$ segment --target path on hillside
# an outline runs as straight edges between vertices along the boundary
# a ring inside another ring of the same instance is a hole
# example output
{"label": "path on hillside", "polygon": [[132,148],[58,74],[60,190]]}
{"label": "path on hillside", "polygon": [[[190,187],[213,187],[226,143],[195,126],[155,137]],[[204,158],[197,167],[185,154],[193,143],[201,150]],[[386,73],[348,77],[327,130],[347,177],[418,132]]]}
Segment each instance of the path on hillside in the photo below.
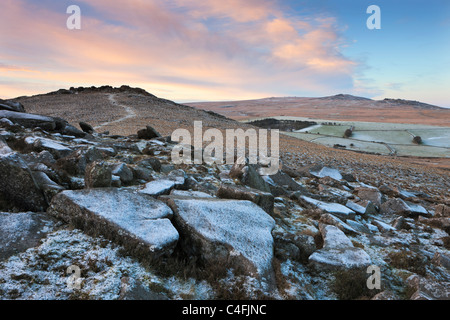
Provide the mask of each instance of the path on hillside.
{"label": "path on hillside", "polygon": [[134,118],[137,116],[135,111],[132,107],[118,103],[115,98],[116,94],[108,94],[108,99],[113,106],[118,106],[124,108],[127,114],[125,116],[113,121],[105,122],[93,128],[97,130],[102,127],[111,125],[124,121],[128,119]]}

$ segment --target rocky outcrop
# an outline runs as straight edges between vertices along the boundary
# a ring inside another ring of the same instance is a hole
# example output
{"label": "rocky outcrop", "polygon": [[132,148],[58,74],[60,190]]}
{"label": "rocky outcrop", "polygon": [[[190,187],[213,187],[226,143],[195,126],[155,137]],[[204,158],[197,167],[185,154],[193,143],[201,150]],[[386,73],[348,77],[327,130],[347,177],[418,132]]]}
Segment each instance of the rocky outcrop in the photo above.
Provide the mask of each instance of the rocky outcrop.
{"label": "rocky outcrop", "polygon": [[339,180],[343,179],[343,177],[339,170],[332,168],[327,167],[323,167],[318,171],[316,172],[312,171],[311,173],[316,176],[320,178],[329,177],[335,180]]}
{"label": "rocky outcrop", "polygon": [[45,211],[47,204],[43,192],[38,186],[34,178],[30,169],[18,153],[13,152],[4,155],[0,155],[0,194],[7,198],[14,206],[22,210],[27,210],[37,212]]}
{"label": "rocky outcrop", "polygon": [[24,143],[32,150],[36,152],[47,151],[51,153],[54,157],[56,159],[62,158],[67,156],[73,152],[73,150],[66,146],[61,143],[55,141],[51,139],[33,136],[29,136],[24,139]]}
{"label": "rocky outcrop", "polygon": [[334,214],[344,219],[351,218],[355,217],[355,212],[347,207],[337,203],[329,203],[314,199],[310,197],[305,196],[301,196],[302,199],[308,203],[326,212]]}
{"label": "rocky outcrop", "polygon": [[112,183],[112,171],[110,167],[103,162],[94,161],[86,166],[84,179],[86,188],[95,188],[110,187]]}
{"label": "rocky outcrop", "polygon": [[322,249],[318,250],[309,256],[309,263],[317,270],[323,271],[326,270],[330,271],[344,269],[360,269],[365,268],[371,264],[371,258],[363,249],[355,247],[351,241],[337,226],[321,224],[320,227],[320,231],[323,238],[324,244]]}
{"label": "rocky outcrop", "polygon": [[442,282],[433,281],[417,275],[412,275],[406,279],[407,284],[411,289],[415,291],[410,298],[412,300],[450,300],[450,292],[449,288],[450,286],[450,282],[446,281]]}
{"label": "rocky outcrop", "polygon": [[225,264],[242,269],[246,273],[268,278],[273,282],[273,269],[272,265],[273,251],[273,240],[271,232],[276,222],[268,214],[255,204],[250,201],[224,200],[214,199],[189,199],[173,197],[167,202],[174,212],[174,222],[181,235],[180,243],[184,251],[189,255],[198,256],[208,264]]}
{"label": "rocky outcrop", "polygon": [[[350,272],[356,268],[363,270],[369,264],[385,266],[388,272],[382,274],[385,290],[375,299],[401,298],[406,290],[397,276],[422,271],[429,273],[416,296],[437,299],[446,296],[433,290],[441,290],[437,284],[448,277],[448,236],[450,229],[448,199],[434,194],[427,188],[422,192],[412,190],[418,185],[406,185],[407,177],[398,179],[402,183],[385,185],[357,169],[340,168],[338,160],[327,164],[308,159],[301,169],[282,165],[277,173],[269,176],[260,174],[258,165],[243,164],[173,164],[169,154],[175,144],[168,137],[152,138],[148,135],[112,136],[85,128],[83,133],[62,119],[38,116],[10,110],[0,110],[8,118],[0,118],[0,210],[8,213],[0,213],[0,256],[8,260],[0,261],[0,298],[24,298],[47,297],[49,290],[56,291],[64,298],[72,298],[61,285],[61,271],[74,263],[81,264],[86,284],[76,294],[91,298],[137,299],[142,298],[183,298],[195,296],[200,292],[211,298],[228,297],[236,292],[256,299],[261,291],[264,297],[279,299],[334,299],[332,284],[335,271]],[[185,291],[180,284],[172,285],[176,294],[160,289],[162,284],[181,282],[194,286]],[[146,268],[149,273],[144,277],[134,277],[129,273]],[[414,251],[415,255],[391,254],[401,247],[406,253]],[[109,260],[114,250],[121,253],[119,258]],[[416,255],[420,257],[421,269],[414,265]],[[18,267],[28,270],[16,275]],[[68,93],[81,92],[76,88]]]}
{"label": "rocky outcrop", "polygon": [[13,122],[25,127],[30,128],[39,127],[45,130],[54,131],[57,127],[57,123],[55,118],[39,115],[20,112],[9,111],[5,110],[0,110],[0,118],[4,118],[8,119]]}
{"label": "rocky outcrop", "polygon": [[243,184],[255,189],[260,190],[264,192],[271,192],[270,186],[261,176],[258,171],[258,166],[253,164],[248,164],[248,160],[244,161],[238,161],[234,164],[229,173],[230,178],[240,180]]}
{"label": "rocky outcrop", "polygon": [[147,196],[120,189],[110,188],[96,189],[70,191],[63,191],[54,197],[47,212],[53,216],[62,219],[91,234],[100,234],[122,245],[134,255],[144,259],[154,259],[162,255],[171,254],[179,238],[179,234],[170,221],[172,213],[169,207],[162,202]]}
{"label": "rocky outcrop", "polygon": [[274,203],[274,196],[270,193],[264,192],[254,189],[241,186],[222,184],[219,188],[216,194],[219,198],[229,199],[244,200],[248,200],[253,202],[259,206],[269,214],[273,213]]}
{"label": "rocky outcrop", "polygon": [[428,211],[423,207],[417,204],[409,202],[405,202],[404,200],[397,198],[392,198],[381,205],[380,209],[381,213],[388,214],[394,214],[410,216],[416,216],[420,215],[425,216],[430,216]]}

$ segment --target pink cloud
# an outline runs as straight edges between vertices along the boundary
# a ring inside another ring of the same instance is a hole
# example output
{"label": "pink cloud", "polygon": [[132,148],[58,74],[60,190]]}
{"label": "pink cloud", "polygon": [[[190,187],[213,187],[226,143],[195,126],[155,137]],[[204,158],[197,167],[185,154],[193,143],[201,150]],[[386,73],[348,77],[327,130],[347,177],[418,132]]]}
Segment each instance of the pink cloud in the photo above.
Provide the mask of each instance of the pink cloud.
{"label": "pink cloud", "polygon": [[[73,31],[66,29],[65,22],[68,16],[65,12],[55,12],[22,0],[16,1],[4,0],[0,21],[0,30],[9,30],[0,39],[0,45],[3,51],[0,61],[7,61],[9,65],[20,65],[40,72],[35,74],[4,73],[0,64],[0,79],[3,83],[21,79],[22,83],[39,82],[58,87],[86,84],[117,84],[144,85],[147,90],[158,95],[155,88],[164,95],[164,88],[172,92],[171,99],[186,99],[193,92],[199,95],[191,100],[211,99],[214,93],[216,99],[240,98],[251,93],[258,97],[283,94],[287,89],[306,88],[313,90],[326,90],[326,86],[333,86],[329,79],[334,79],[338,83],[351,82],[352,72],[355,63],[343,57],[340,51],[341,39],[333,27],[333,18],[318,20],[305,17],[286,17],[275,2],[259,0],[208,1],[192,0],[153,1],[131,0],[127,1],[83,0],[78,1],[83,10],[83,5],[92,7],[99,13],[92,16],[82,14],[82,30]],[[212,28],[206,18],[214,20],[221,28]]]}

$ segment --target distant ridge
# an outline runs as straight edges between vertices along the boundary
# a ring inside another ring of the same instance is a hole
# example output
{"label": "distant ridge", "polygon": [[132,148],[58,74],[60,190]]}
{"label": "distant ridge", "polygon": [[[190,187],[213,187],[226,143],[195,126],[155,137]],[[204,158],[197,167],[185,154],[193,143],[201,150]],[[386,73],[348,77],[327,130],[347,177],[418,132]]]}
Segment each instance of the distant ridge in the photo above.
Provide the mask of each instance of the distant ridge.
{"label": "distant ridge", "polygon": [[412,100],[396,99],[384,98],[386,99],[379,101],[393,104],[402,105],[407,105],[414,106],[422,108],[431,109],[437,108],[442,109],[446,109],[438,106],[425,103],[417,101]]}
{"label": "distant ridge", "polygon": [[250,100],[232,101],[189,102],[184,104],[206,110],[213,111],[235,120],[242,120],[281,116],[343,121],[354,121],[403,123],[431,125],[449,127],[448,119],[450,115],[450,109],[416,101],[389,98],[378,100],[340,93],[335,95],[322,97],[274,97]]}
{"label": "distant ridge", "polygon": [[317,99],[324,99],[343,100],[349,100],[366,101],[374,101],[371,99],[363,97],[355,96],[348,94],[336,94],[338,95],[323,97]]}

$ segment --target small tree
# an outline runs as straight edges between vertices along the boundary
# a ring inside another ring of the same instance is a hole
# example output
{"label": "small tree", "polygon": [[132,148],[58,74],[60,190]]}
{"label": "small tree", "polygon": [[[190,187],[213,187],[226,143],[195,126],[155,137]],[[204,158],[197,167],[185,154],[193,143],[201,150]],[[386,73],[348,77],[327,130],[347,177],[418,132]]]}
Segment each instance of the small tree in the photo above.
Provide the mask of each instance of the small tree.
{"label": "small tree", "polygon": [[346,129],[344,133],[344,138],[348,138],[352,136],[352,130],[350,129]]}
{"label": "small tree", "polygon": [[414,136],[413,141],[413,143],[417,144],[419,144],[417,145],[422,144],[422,138],[419,136]]}

